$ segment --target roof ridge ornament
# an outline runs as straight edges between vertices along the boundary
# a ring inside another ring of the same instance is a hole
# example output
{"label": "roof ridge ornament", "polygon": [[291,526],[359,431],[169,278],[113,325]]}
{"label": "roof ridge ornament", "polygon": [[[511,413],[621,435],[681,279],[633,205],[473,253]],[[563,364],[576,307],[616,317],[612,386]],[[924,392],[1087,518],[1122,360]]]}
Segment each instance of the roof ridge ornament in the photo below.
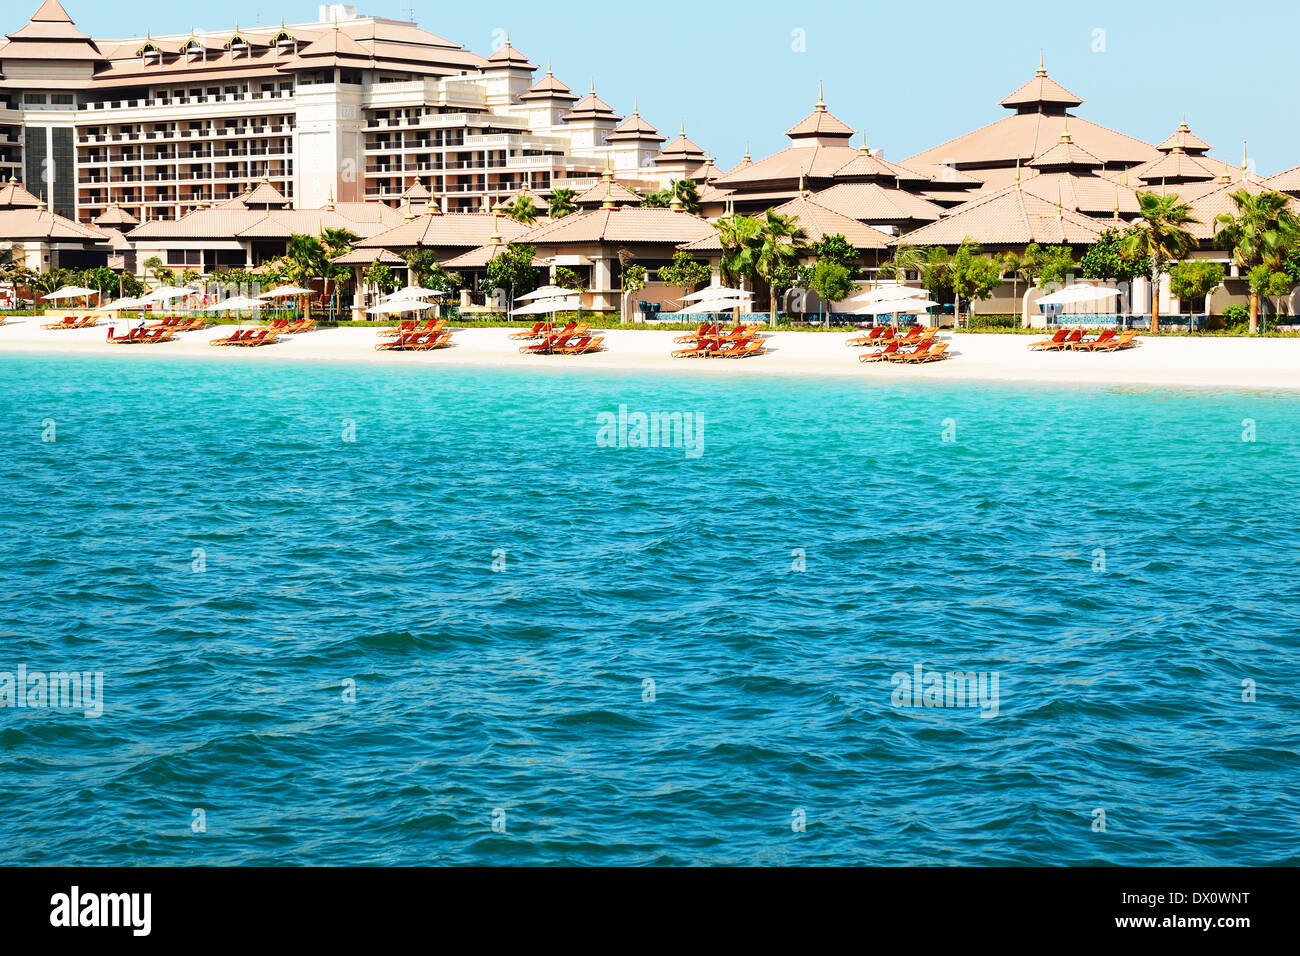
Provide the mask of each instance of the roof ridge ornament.
{"label": "roof ridge ornament", "polygon": [[818,93],[818,99],[814,109],[819,112],[827,112],[827,107],[824,99],[823,82],[819,80]]}
{"label": "roof ridge ornament", "polygon": [[1040,48],[1040,58],[1036,76],[1043,77],[1047,77],[1047,72],[1045,68],[1045,63],[1044,52],[1042,48]]}

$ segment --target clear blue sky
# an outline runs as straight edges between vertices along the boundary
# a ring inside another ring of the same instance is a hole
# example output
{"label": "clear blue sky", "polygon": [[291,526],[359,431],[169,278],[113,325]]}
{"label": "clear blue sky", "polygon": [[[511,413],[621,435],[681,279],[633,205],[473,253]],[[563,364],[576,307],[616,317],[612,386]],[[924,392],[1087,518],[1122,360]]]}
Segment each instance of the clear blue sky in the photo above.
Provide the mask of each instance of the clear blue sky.
{"label": "clear blue sky", "polygon": [[[739,159],[748,139],[757,158],[787,145],[782,132],[809,112],[822,79],[830,109],[893,159],[900,159],[1006,115],[995,103],[1032,76],[1042,46],[1051,76],[1086,101],[1078,115],[1154,143],[1173,132],[1184,110],[1195,133],[1217,147],[1213,155],[1239,163],[1244,138],[1260,172],[1271,173],[1300,164],[1300,128],[1292,108],[1300,83],[1288,44],[1300,22],[1294,0],[1259,0],[1248,4],[1201,0],[1096,0],[1090,3],[1014,0],[917,3],[913,0],[820,0],[799,4],[762,0],[733,3],[666,0],[629,7],[615,1],[436,3],[425,0],[356,0],[359,13],[409,20],[412,6],[420,26],[486,55],[493,47],[494,31],[509,29],[513,44],[542,67],[551,56],[556,74],[581,94],[594,74],[598,93],[625,116],[637,95],[643,116],[671,137],[684,119],[688,134],[727,167]],[[164,0],[61,0],[81,29],[101,37],[185,32],[193,24],[210,32],[241,24],[314,21],[318,4],[304,0],[227,0],[211,7]],[[0,32],[12,32],[37,8],[40,0],[5,0]],[[795,31],[802,31],[804,50],[795,51]]]}

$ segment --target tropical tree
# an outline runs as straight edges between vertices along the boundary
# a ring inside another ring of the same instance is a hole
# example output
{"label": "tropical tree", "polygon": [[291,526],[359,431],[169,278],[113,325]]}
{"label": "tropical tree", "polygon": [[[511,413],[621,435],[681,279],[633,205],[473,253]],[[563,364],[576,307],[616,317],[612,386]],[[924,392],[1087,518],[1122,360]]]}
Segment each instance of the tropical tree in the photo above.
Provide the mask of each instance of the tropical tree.
{"label": "tropical tree", "polygon": [[711,275],[711,269],[707,264],[697,261],[685,250],[679,250],[674,253],[672,262],[669,266],[661,267],[657,270],[659,280],[667,285],[680,288],[684,297],[696,287],[708,281]]}
{"label": "tropical tree", "polygon": [[627,265],[621,269],[621,301],[624,314],[622,321],[626,322],[626,314],[627,297],[645,288],[647,281],[647,272],[645,267],[641,265]]}
{"label": "tropical tree", "polygon": [[570,215],[577,211],[576,200],[576,191],[568,187],[558,187],[553,190],[549,203],[549,217],[554,220]]}
{"label": "tropical tree", "polygon": [[778,293],[783,287],[788,288],[795,280],[799,263],[808,250],[807,235],[794,216],[781,214],[769,208],[758,222],[758,230],[752,241],[754,247],[753,262],[753,272],[768,284],[770,296],[771,325],[776,326],[778,309]]}
{"label": "tropical tree", "polygon": [[506,293],[508,297],[506,305],[507,310],[516,297],[532,291],[537,288],[540,278],[540,270],[532,264],[536,255],[536,246],[524,244],[518,245],[510,244],[488,262],[485,272],[485,278],[489,289],[495,289]]}
{"label": "tropical tree", "polygon": [[733,214],[719,218],[714,223],[722,249],[719,267],[720,274],[724,282],[739,286],[746,280],[756,278],[755,265],[755,242],[760,228],[759,219],[739,214]]}
{"label": "tropical tree", "polygon": [[20,268],[21,256],[23,249],[22,244],[14,243],[6,243],[0,246],[0,281],[11,281]]}
{"label": "tropical tree", "polygon": [[821,258],[806,272],[805,279],[808,288],[818,295],[820,302],[819,315],[824,314],[826,303],[842,301],[861,288],[854,281],[854,269],[832,258]]}
{"label": "tropical tree", "polygon": [[1291,279],[1285,272],[1274,271],[1269,265],[1262,264],[1250,270],[1248,274],[1248,285],[1253,298],[1263,297],[1270,299],[1274,297],[1286,295],[1291,289]]}
{"label": "tropical tree", "polygon": [[[1256,269],[1264,266],[1270,275],[1283,272],[1287,258],[1300,240],[1300,223],[1289,208],[1289,196],[1269,190],[1254,194],[1243,188],[1229,194],[1237,211],[1216,216],[1216,240],[1231,251],[1234,261],[1244,275],[1253,276]],[[1259,299],[1271,280],[1262,277],[1259,283],[1250,281],[1250,333],[1258,333]]]}
{"label": "tropical tree", "polygon": [[531,198],[527,196],[518,195],[511,202],[501,207],[501,211],[509,218],[516,222],[531,226],[537,221],[538,215],[537,210]]}
{"label": "tropical tree", "polygon": [[144,260],[143,266],[147,273],[161,286],[176,286],[177,279],[175,271],[165,267],[161,258],[154,256]]}
{"label": "tropical tree", "polygon": [[[336,267],[330,261],[325,243],[319,238],[307,235],[295,234],[290,237],[286,253],[280,260],[284,273],[290,283],[309,289],[313,280],[319,278],[325,282]],[[307,301],[306,315],[310,317],[310,297]]]}
{"label": "tropical tree", "polygon": [[699,214],[701,207],[697,186],[693,181],[686,179],[673,179],[665,189],[653,192],[647,193],[643,199],[642,205],[653,208],[667,208],[673,205],[674,198],[678,202],[683,211],[694,214]]}
{"label": "tropical tree", "polygon": [[963,300],[969,303],[969,318],[973,318],[975,303],[989,298],[1002,284],[1002,269],[999,260],[982,255],[980,247],[975,243],[966,241],[954,252],[950,268],[955,299],[955,315],[960,316],[960,307]]}
{"label": "tropical tree", "polygon": [[1138,191],[1139,208],[1138,220],[1125,232],[1125,250],[1131,255],[1145,255],[1150,263],[1151,294],[1151,332],[1159,332],[1159,280],[1168,270],[1172,261],[1185,257],[1195,246],[1195,238],[1182,227],[1197,223],[1189,206],[1182,202],[1176,193],[1162,194]]}
{"label": "tropical tree", "polygon": [[1207,317],[1209,312],[1209,295],[1223,283],[1225,276],[1225,270],[1222,264],[1201,259],[1180,262],[1170,270],[1170,289],[1181,300],[1191,301],[1199,297],[1204,297]]}
{"label": "tropical tree", "polygon": [[909,274],[917,274],[922,286],[935,301],[940,301],[953,291],[951,274],[952,258],[946,250],[940,247],[921,247],[901,245],[896,247],[893,257],[879,267],[878,274],[883,278],[905,281]]}
{"label": "tropical tree", "polygon": [[1123,234],[1115,229],[1107,229],[1096,243],[1089,247],[1079,264],[1080,273],[1083,278],[1129,282],[1140,276],[1148,275],[1150,271],[1150,261],[1146,255],[1127,248]]}
{"label": "tropical tree", "polygon": [[396,277],[392,270],[386,263],[374,262],[367,267],[363,274],[363,280],[366,284],[375,286],[383,294],[388,294],[396,291],[398,284]]}
{"label": "tropical tree", "polygon": [[561,288],[572,291],[586,291],[586,283],[583,279],[575,270],[565,267],[557,266],[554,271],[554,284]]}

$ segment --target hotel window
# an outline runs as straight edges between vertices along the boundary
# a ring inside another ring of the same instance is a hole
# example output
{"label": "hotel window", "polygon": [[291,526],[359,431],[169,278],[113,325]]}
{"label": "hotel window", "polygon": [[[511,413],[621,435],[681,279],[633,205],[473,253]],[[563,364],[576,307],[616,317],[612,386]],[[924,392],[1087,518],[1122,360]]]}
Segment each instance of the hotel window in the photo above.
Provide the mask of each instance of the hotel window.
{"label": "hotel window", "polygon": [[23,98],[24,104],[41,105],[45,104],[47,100],[46,94],[42,93],[24,93]]}

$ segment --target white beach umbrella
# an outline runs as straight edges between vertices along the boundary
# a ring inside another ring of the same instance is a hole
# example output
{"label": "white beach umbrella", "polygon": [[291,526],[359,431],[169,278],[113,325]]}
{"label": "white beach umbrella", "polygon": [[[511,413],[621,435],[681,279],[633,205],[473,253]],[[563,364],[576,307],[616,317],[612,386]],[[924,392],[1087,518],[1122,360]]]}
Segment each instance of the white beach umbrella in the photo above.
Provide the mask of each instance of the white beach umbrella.
{"label": "white beach umbrella", "polygon": [[667,315],[682,316],[706,313],[716,313],[727,312],[736,308],[740,308],[750,305],[749,301],[735,298],[724,298],[720,299],[706,299]]}
{"label": "white beach umbrella", "polygon": [[417,286],[408,286],[384,297],[385,301],[390,301],[412,300],[431,297],[440,297],[445,295],[445,293],[437,290],[428,289]]}
{"label": "white beach umbrella", "polygon": [[577,310],[580,306],[581,300],[577,298],[552,298],[536,301],[512,310],[509,314],[513,316],[543,314],[561,311]]}
{"label": "white beach umbrella", "polygon": [[265,299],[269,299],[313,294],[313,290],[290,285],[281,286],[261,294],[258,298]]}
{"label": "white beach umbrella", "polygon": [[530,293],[517,297],[516,301],[523,301],[532,300],[540,298],[547,298],[570,297],[576,294],[575,290],[567,289],[553,285],[549,285],[540,288]]}
{"label": "white beach umbrella", "polygon": [[366,314],[399,314],[407,312],[422,312],[434,308],[436,304],[417,300],[411,299],[407,300],[397,300],[381,303],[366,309]]}
{"label": "white beach umbrella", "polygon": [[148,293],[139,299],[140,304],[147,304],[169,302],[179,299],[189,297],[197,294],[197,290],[181,287],[165,286]]}
{"label": "white beach umbrella", "polygon": [[878,301],[905,298],[926,298],[927,294],[925,290],[898,285],[891,285],[871,289],[849,300],[851,302],[874,303]]}
{"label": "white beach umbrella", "polygon": [[854,314],[865,315],[902,314],[919,313],[939,304],[933,300],[905,297],[878,301],[874,303],[855,310]]}
{"label": "white beach umbrella", "polygon": [[720,286],[713,286],[706,289],[682,297],[682,302],[703,301],[716,299],[749,298],[753,296],[752,292],[746,290],[736,289]]}
{"label": "white beach umbrella", "polygon": [[1075,284],[1064,288],[1037,300],[1038,304],[1062,305],[1089,302],[1096,302],[1119,297],[1121,294],[1119,290],[1082,284]]}
{"label": "white beach umbrella", "polygon": [[53,301],[65,299],[80,298],[92,295],[99,295],[99,290],[82,287],[72,286],[66,286],[41,297],[43,299]]}
{"label": "white beach umbrella", "polygon": [[94,311],[115,311],[132,310],[137,308],[142,304],[140,299],[128,297],[123,297],[97,307]]}
{"label": "white beach umbrella", "polygon": [[198,311],[209,312],[232,311],[257,311],[266,307],[266,303],[257,299],[249,297],[232,297],[223,301],[206,306]]}

